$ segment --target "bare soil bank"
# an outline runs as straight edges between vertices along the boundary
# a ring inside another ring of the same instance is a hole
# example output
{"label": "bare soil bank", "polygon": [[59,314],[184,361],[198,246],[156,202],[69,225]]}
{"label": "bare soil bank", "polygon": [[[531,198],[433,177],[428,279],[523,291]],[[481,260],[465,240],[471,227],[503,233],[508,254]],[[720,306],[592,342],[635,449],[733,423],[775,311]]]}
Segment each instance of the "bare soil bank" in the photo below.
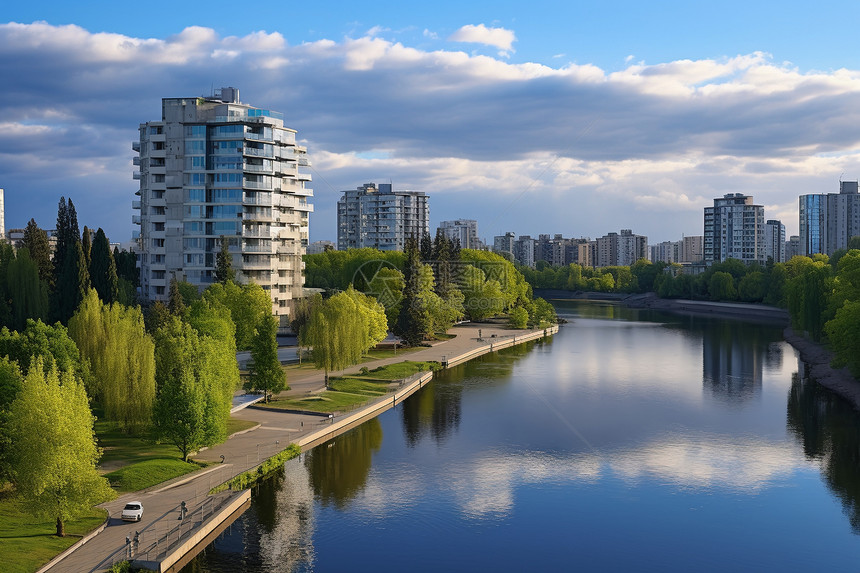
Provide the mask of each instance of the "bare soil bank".
{"label": "bare soil bank", "polygon": [[[667,299],[661,299],[652,293],[640,295],[627,295],[615,293],[595,293],[575,292],[551,289],[535,289],[535,295],[548,299],[565,300],[597,300],[616,301],[633,308],[645,308],[683,313],[719,316],[758,321],[773,321],[788,325],[789,316],[786,310],[763,305]],[[796,349],[807,368],[806,374],[825,387],[849,401],[855,409],[860,410],[860,383],[846,367],[838,369],[831,366],[833,354],[821,345],[795,333],[790,327],[786,327],[783,333],[784,339]]]}

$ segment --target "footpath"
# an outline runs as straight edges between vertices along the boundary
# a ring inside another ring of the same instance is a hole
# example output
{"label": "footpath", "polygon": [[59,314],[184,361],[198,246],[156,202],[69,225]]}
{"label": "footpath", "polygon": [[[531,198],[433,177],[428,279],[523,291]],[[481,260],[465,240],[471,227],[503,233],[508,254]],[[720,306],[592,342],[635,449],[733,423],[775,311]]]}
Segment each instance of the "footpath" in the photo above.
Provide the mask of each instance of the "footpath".
{"label": "footpath", "polygon": [[[237,500],[232,491],[209,497],[210,489],[254,467],[295,442],[307,449],[334,435],[334,427],[342,431],[378,414],[415,391],[429,376],[385,397],[356,411],[332,417],[249,407],[233,412],[233,418],[256,422],[256,426],[233,435],[223,443],[198,453],[193,459],[216,464],[139,492],[123,495],[111,502],[101,505],[110,513],[105,526],[76,548],[45,566],[40,571],[83,573],[108,570],[113,563],[128,559],[129,544],[136,548],[135,558],[150,561],[160,560],[166,548],[174,547],[177,542],[169,537],[188,534],[194,526],[201,526],[215,515],[226,511],[240,513],[247,505],[247,500]],[[557,327],[545,330],[512,330],[498,324],[460,324],[449,331],[455,337],[419,350],[329,373],[333,376],[357,372],[361,366],[375,367],[405,361],[435,361],[447,366],[453,366],[480,355],[556,332]],[[303,396],[325,389],[324,373],[316,370],[288,373],[289,390],[282,396]],[[119,518],[122,508],[131,500],[141,501],[145,509],[142,522],[126,523]],[[181,502],[186,503],[187,517],[179,521]],[[182,532],[179,527],[187,525],[188,531]],[[177,563],[173,571],[182,565]]]}

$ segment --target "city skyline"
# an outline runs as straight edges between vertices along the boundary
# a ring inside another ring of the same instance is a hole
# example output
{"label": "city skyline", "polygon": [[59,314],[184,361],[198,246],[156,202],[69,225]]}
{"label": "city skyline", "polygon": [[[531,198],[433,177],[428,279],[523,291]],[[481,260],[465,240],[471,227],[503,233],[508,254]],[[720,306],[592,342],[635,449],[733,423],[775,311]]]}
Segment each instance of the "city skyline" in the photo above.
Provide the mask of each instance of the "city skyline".
{"label": "city skyline", "polygon": [[[854,105],[860,95],[860,61],[845,34],[833,33],[832,22],[860,14],[852,4],[816,8],[815,15],[789,5],[772,14],[766,7],[729,2],[704,14],[678,2],[650,12],[634,3],[584,9],[542,3],[526,13],[512,5],[414,9],[405,15],[378,3],[355,5],[335,3],[289,9],[263,2],[264,21],[243,9],[225,16],[228,3],[210,2],[207,10],[156,2],[134,16],[97,1],[85,14],[61,3],[35,2],[3,10],[10,23],[0,25],[0,64],[7,79],[0,136],[0,184],[6,191],[6,227],[23,227],[32,216],[42,228],[53,228],[60,195],[73,198],[83,226],[103,227],[113,242],[127,242],[133,229],[130,201],[136,189],[130,144],[142,118],[158,117],[161,98],[209,94],[214,87],[234,86],[254,105],[285,111],[285,122],[297,129],[313,163],[315,213],[310,217],[310,241],[336,239],[336,203],[341,191],[373,180],[429,194],[431,229],[445,219],[479,219],[483,239],[508,232],[599,237],[611,229],[632,228],[656,243],[702,233],[702,208],[726,193],[752,194],[770,218],[782,220],[788,236],[798,234],[798,198],[805,194],[838,192],[839,180],[860,178],[860,139]],[[746,18],[731,17],[743,5]]]}

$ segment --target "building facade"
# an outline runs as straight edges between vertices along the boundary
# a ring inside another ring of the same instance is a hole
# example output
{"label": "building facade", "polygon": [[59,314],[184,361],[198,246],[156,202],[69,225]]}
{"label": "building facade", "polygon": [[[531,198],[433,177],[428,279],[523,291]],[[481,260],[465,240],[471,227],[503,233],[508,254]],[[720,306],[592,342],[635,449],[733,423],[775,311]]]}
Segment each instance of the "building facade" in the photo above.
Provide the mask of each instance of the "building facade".
{"label": "building facade", "polygon": [[512,257],[513,255],[516,234],[512,232],[508,232],[503,235],[495,236],[493,244],[493,252],[500,253],[509,253]]}
{"label": "building facade", "polygon": [[369,247],[385,251],[404,251],[407,238],[414,237],[419,240],[423,235],[429,234],[429,208],[428,197],[424,192],[406,191],[394,191],[391,184],[381,184],[369,183],[352,190],[344,191],[337,204],[338,250]]}
{"label": "building facade", "polygon": [[703,236],[699,235],[700,236],[684,236],[680,242],[679,258],[678,258],[677,262],[682,263],[700,263],[703,259]]}
{"label": "building facade", "polygon": [[799,235],[790,236],[785,243],[785,260],[788,261],[795,256],[800,255],[800,239]]}
{"label": "building facade", "polygon": [[799,199],[799,226],[800,254],[808,256],[819,253],[831,255],[838,249],[846,248],[851,237],[860,235],[860,194],[857,181],[840,181],[840,193],[802,195]]}
{"label": "building facade", "polygon": [[313,208],[307,199],[314,194],[305,184],[312,179],[299,168],[309,165],[305,148],[296,144],[296,131],[284,126],[282,114],[241,103],[237,88],[221,88],[211,97],[163,98],[161,120],[139,124],[139,140],[131,145],[139,155],[133,159],[138,168],[133,177],[141,182],[132,206],[141,213],[132,218],[140,227],[138,238],[142,297],[148,301],[167,300],[170,279],[184,280],[202,289],[214,281],[215,261],[224,237],[228,242],[238,282],[255,282],[271,295],[274,314],[279,317],[281,328],[286,326],[292,300],[301,296],[303,284],[302,259],[308,239],[308,217]]}
{"label": "building facade", "polygon": [[726,195],[722,198],[714,199],[714,206],[704,208],[704,233],[703,252],[705,264],[710,264],[732,258],[748,263],[757,262],[762,264],[766,261],[765,252],[765,239],[764,210],[763,206],[753,204],[753,197],[737,193]]}
{"label": "building facade", "polygon": [[767,220],[765,227],[765,261],[769,258],[775,263],[786,262],[785,245],[785,226],[778,220]]}
{"label": "building facade", "polygon": [[643,258],[647,259],[649,254],[646,236],[633,234],[632,230],[624,229],[619,233],[612,232],[596,240],[597,255],[595,263],[595,267],[620,266],[631,266],[638,260]]}
{"label": "building facade", "polygon": [[513,256],[515,261],[524,266],[534,267],[536,261],[535,257],[536,251],[536,241],[528,235],[522,235],[513,243]]}
{"label": "building facade", "polygon": [[441,221],[437,231],[442,233],[445,237],[452,241],[457,240],[462,248],[473,249],[479,249],[484,246],[478,238],[478,225],[476,220],[462,219],[458,219],[450,221]]}

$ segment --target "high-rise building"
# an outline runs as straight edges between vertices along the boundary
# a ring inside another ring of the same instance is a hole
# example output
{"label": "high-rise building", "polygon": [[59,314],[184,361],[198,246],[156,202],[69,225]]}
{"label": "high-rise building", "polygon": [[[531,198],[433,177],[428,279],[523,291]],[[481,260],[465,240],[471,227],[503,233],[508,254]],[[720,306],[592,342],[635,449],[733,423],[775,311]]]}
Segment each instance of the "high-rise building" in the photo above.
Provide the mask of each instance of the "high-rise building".
{"label": "high-rise building", "polygon": [[286,326],[292,300],[301,296],[303,284],[302,258],[308,239],[308,215],[313,209],[308,200],[314,193],[304,185],[312,178],[299,168],[309,165],[304,147],[296,144],[296,131],[285,127],[281,113],[240,103],[238,88],[217,89],[212,97],[162,98],[162,119],[139,124],[139,139],[131,145],[138,154],[133,163],[141,169],[133,174],[141,183],[132,206],[141,213],[132,218],[139,226],[141,294],[146,300],[167,300],[170,279],[184,280],[202,289],[214,281],[215,264],[223,237],[228,242],[237,281],[257,283],[270,294],[281,328]]}
{"label": "high-rise building", "polygon": [[620,234],[611,232],[604,236],[597,239],[597,254],[595,267],[620,266],[630,266],[640,259],[648,257],[647,237],[633,234],[630,229],[622,229]]}
{"label": "high-rise building", "polygon": [[800,253],[800,239],[799,235],[789,236],[789,240],[785,241],[785,260],[788,261],[795,256],[798,256]]}
{"label": "high-rise building", "polygon": [[506,235],[494,236],[493,251],[497,253],[509,253],[513,256],[515,237],[515,233],[511,232],[504,233]]}
{"label": "high-rise building", "polygon": [[674,263],[679,261],[681,241],[665,241],[649,247],[650,253],[650,261],[655,262]]}
{"label": "high-rise building", "polygon": [[753,197],[735,193],[714,199],[714,206],[704,208],[704,260],[706,264],[724,261],[730,257],[747,263],[758,262],[762,264],[766,261],[765,255],[764,224],[764,206],[753,204]]}
{"label": "high-rise building", "polygon": [[482,246],[478,238],[478,226],[476,220],[460,219],[449,221],[441,221],[437,231],[441,231],[446,238],[459,241],[461,248],[474,249],[478,249]]}
{"label": "high-rise building", "polygon": [[703,236],[684,236],[680,242],[679,259],[675,262],[684,263],[700,263],[703,259]]}
{"label": "high-rise building", "polygon": [[424,192],[408,191],[394,191],[391,184],[381,184],[369,183],[352,190],[344,191],[337,204],[338,250],[369,247],[385,251],[404,251],[407,238],[412,237],[419,239],[425,234],[429,234],[429,210],[428,197]]}
{"label": "high-rise building", "polygon": [[785,226],[778,220],[767,220],[765,228],[765,261],[769,258],[775,263],[785,262]]}
{"label": "high-rise building", "polygon": [[535,266],[535,261],[536,241],[528,235],[522,235],[513,243],[513,255],[515,260],[520,264],[524,266],[533,267]]}
{"label": "high-rise building", "polygon": [[851,237],[860,235],[860,194],[857,181],[840,181],[840,193],[801,195],[799,199],[800,254],[809,256],[818,253],[831,255],[838,249],[846,248]]}

